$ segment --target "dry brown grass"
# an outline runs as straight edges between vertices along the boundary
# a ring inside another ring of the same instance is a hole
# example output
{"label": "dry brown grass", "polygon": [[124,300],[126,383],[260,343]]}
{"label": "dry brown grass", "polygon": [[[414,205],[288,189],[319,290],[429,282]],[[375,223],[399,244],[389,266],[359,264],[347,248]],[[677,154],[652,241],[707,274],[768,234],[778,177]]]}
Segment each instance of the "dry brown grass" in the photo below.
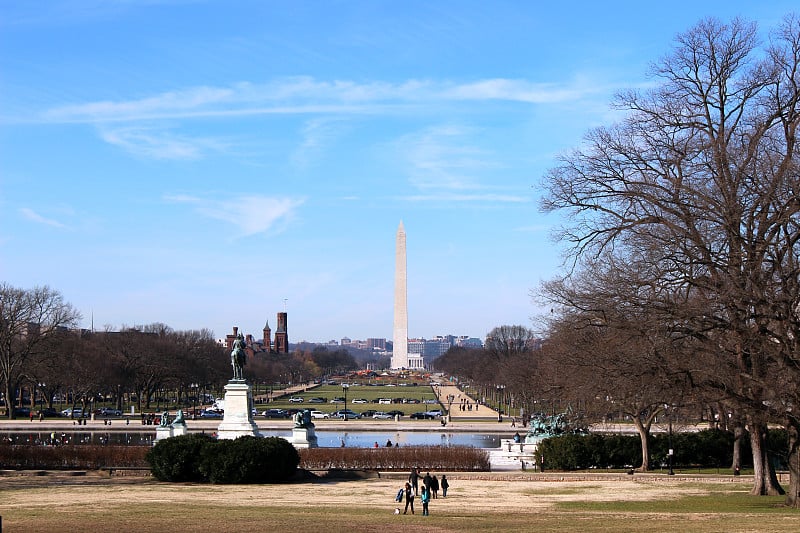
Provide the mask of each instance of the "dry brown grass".
{"label": "dry brown grass", "polygon": [[148,478],[87,476],[83,478],[65,475],[0,477],[0,511],[6,531],[265,531],[381,531],[585,531],[800,531],[800,513],[780,507],[780,499],[749,497],[747,482],[707,483],[609,478],[609,481],[528,481],[506,476],[495,477],[453,473],[448,475],[452,485],[447,499],[432,500],[430,517],[420,516],[421,506],[417,500],[417,515],[394,515],[394,495],[405,479],[401,477],[349,481],[324,481],[271,485],[226,486],[158,483]]}

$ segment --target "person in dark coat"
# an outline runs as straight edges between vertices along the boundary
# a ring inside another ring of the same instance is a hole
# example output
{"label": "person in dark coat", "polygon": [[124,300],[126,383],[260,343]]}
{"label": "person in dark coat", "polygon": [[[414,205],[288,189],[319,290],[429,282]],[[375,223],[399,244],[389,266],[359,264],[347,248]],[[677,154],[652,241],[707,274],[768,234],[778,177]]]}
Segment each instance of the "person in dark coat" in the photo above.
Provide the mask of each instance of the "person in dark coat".
{"label": "person in dark coat", "polygon": [[446,477],[447,476],[443,474],[441,482],[441,486],[443,494],[443,498],[446,498],[448,487],[449,489],[449,483]]}
{"label": "person in dark coat", "polygon": [[423,479],[423,484],[426,488],[430,489],[431,483],[432,478],[430,472],[427,472]]}
{"label": "person in dark coat", "polygon": [[414,499],[415,495],[411,484],[407,482],[405,485],[405,508],[403,514],[407,514],[408,509],[410,507],[412,514],[415,514],[414,507]]}
{"label": "person in dark coat", "polygon": [[431,495],[433,499],[437,499],[438,497],[438,493],[440,485],[437,476],[433,475],[431,478],[430,485]]}
{"label": "person in dark coat", "polygon": [[414,491],[415,496],[418,493],[419,477],[418,469],[415,467],[413,467],[410,474],[408,479]]}

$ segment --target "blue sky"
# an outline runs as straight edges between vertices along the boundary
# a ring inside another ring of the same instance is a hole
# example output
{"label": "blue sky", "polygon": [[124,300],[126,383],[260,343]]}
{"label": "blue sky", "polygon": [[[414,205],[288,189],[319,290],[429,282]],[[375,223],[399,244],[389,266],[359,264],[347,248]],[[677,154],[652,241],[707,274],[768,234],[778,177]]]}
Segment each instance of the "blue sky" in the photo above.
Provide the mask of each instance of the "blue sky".
{"label": "blue sky", "polygon": [[25,289],[46,284],[60,291],[97,328],[162,322],[176,329],[209,328],[220,338],[234,325],[257,336],[268,319],[274,331],[276,313],[287,308],[290,342],[392,336],[395,231],[402,219],[407,233],[409,336],[430,338],[441,333],[482,337],[495,326],[523,324],[539,311],[530,291],[559,272],[561,247],[549,237],[558,217],[538,212],[539,182],[557,155],[577,146],[588,129],[616,119],[608,104],[616,90],[648,86],[647,66],[668,52],[675,36],[707,16],[756,20],[765,36],[796,4],[788,1],[625,2],[327,1],[4,1],[0,2],[0,280]]}

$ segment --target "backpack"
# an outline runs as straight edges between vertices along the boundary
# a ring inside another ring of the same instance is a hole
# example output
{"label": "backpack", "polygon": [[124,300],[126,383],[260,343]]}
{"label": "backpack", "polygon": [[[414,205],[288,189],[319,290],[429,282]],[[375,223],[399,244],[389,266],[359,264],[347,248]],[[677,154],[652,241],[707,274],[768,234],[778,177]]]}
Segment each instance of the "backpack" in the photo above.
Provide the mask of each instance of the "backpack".
{"label": "backpack", "polygon": [[401,488],[397,493],[395,500],[397,502],[401,502],[403,498],[404,490],[404,488]]}

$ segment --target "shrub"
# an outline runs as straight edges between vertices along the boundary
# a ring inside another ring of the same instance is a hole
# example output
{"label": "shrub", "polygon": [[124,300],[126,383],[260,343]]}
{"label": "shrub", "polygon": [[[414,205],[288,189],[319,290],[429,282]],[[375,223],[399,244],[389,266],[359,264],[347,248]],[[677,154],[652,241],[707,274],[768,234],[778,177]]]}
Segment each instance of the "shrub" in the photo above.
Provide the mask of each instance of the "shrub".
{"label": "shrub", "polygon": [[205,481],[205,476],[200,470],[200,459],[203,449],[216,443],[216,440],[203,434],[189,434],[161,440],[157,442],[147,455],[147,460],[150,465],[152,474],[160,481],[181,482],[198,482]]}
{"label": "shrub", "polygon": [[264,438],[246,436],[231,440],[221,440],[210,446],[203,447],[200,453],[199,470],[209,482],[224,484],[278,482],[288,480],[295,472],[299,462],[299,456],[295,448],[286,440],[278,437],[268,437]]}
{"label": "shrub", "polygon": [[553,437],[545,439],[539,444],[537,451],[537,456],[545,458],[545,468],[561,470],[571,470],[584,469],[592,466],[591,461],[592,454],[587,447],[588,439],[585,435],[568,434],[557,437]]}
{"label": "shrub", "polygon": [[[638,436],[610,435],[606,436],[593,434],[588,436],[567,435],[545,439],[540,443],[537,454],[545,459],[545,467],[562,470],[572,470],[590,468],[622,468],[631,465],[639,465],[641,461],[641,443]],[[652,460],[651,467],[657,467],[667,462],[669,448],[674,449],[673,465],[715,467],[730,465],[732,461],[733,435],[729,432],[718,430],[706,430],[695,433],[676,433],[671,436],[663,434],[650,436],[650,453]],[[778,431],[769,431],[768,448],[773,458],[780,457],[780,450],[786,450],[785,432]],[[749,449],[743,448],[743,459],[750,460]]]}

